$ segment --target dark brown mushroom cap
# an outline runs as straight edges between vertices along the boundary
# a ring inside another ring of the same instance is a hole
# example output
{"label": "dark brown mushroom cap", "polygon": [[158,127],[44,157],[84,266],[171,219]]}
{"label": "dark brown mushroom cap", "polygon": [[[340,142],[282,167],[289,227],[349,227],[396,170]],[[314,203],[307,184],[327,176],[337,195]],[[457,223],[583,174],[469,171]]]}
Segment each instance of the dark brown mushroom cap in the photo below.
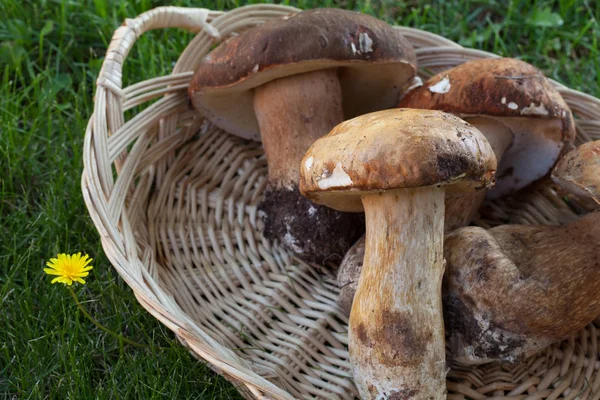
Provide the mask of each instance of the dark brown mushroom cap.
{"label": "dark brown mushroom cap", "polygon": [[[438,74],[403,97],[397,106],[440,110],[454,114],[468,121],[474,117],[486,117],[491,124],[501,124],[507,127],[513,135],[512,143],[498,162],[497,182],[487,195],[491,198],[497,198],[520,189],[541,178],[549,172],[559,156],[566,142],[572,142],[575,136],[575,127],[572,113],[563,99],[547,78],[536,68],[525,62],[509,58],[471,60],[470,61]],[[483,127],[479,128],[487,137],[495,132],[487,132]],[[480,126],[473,121],[473,125]]]}
{"label": "dark brown mushroom cap", "polygon": [[552,178],[559,186],[580,198],[584,202],[586,206],[593,209],[600,208],[600,140],[586,143],[572,150],[559,160],[552,172]]}
{"label": "dark brown mushroom cap", "polygon": [[488,187],[493,183],[496,166],[496,158],[488,142],[476,128],[455,116],[438,111],[409,109],[391,109],[363,115],[339,124],[327,135],[317,140],[306,153],[302,161],[299,186],[301,192],[315,202],[342,211],[363,211],[360,196],[370,192],[438,185],[452,185],[458,190]]}
{"label": "dark brown mushroom cap", "polygon": [[343,67],[339,72],[346,118],[381,109],[393,107],[398,102],[398,95],[403,85],[416,74],[416,58],[413,48],[396,29],[386,23],[368,15],[346,10],[324,8],[305,11],[279,19],[269,21],[223,43],[209,54],[197,68],[189,87],[189,93],[194,105],[216,124],[239,136],[260,140],[258,124],[254,115],[252,100],[252,89],[272,80],[296,74],[322,69]]}

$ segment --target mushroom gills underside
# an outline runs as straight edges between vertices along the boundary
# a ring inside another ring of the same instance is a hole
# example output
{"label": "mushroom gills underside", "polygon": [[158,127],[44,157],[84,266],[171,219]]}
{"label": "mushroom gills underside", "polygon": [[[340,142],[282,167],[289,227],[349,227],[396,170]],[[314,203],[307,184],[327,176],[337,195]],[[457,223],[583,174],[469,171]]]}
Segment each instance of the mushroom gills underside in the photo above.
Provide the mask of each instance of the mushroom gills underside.
{"label": "mushroom gills underside", "polygon": [[240,83],[226,87],[207,88],[194,94],[193,102],[200,112],[220,128],[234,135],[251,140],[260,141],[260,130],[254,111],[254,88],[272,80],[302,73],[331,68],[339,68],[339,75],[343,96],[344,118],[347,119],[370,112],[394,107],[404,86],[414,76],[413,67],[406,63],[392,62],[365,63],[364,61],[344,62],[325,60],[311,60],[294,64],[276,67],[250,75]]}

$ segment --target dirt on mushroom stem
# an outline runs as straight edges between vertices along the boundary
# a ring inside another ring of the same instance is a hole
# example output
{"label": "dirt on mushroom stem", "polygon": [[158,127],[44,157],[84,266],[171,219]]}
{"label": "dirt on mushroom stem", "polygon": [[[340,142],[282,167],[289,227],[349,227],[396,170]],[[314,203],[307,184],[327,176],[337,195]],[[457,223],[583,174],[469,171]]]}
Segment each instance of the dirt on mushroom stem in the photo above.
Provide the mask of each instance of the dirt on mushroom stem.
{"label": "dirt on mushroom stem", "polygon": [[258,206],[258,211],[264,225],[262,235],[269,240],[279,241],[286,247],[293,250],[296,255],[303,260],[314,265],[318,268],[323,267],[333,270],[337,269],[344,255],[352,245],[364,232],[365,227],[363,214],[342,212],[314,203],[299,193],[297,185],[286,187],[278,187],[270,184],[265,191],[264,196]]}

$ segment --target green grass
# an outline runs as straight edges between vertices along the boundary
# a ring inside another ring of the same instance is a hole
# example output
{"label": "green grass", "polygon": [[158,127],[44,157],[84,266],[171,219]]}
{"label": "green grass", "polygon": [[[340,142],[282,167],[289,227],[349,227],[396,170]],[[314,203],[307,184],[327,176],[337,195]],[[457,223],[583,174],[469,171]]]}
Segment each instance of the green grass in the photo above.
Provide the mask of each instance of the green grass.
{"label": "green grass", "polygon": [[[197,361],[175,340],[174,335],[138,305],[132,293],[110,266],[85,208],[80,189],[83,135],[92,107],[94,81],[113,30],[125,19],[162,4],[151,0],[41,0],[37,1],[1,0],[0,9],[0,398],[38,399],[137,398],[239,398],[234,388]],[[393,1],[308,0],[289,3],[306,9],[318,6],[343,7],[367,12],[392,22],[429,30],[465,45],[523,59],[541,68],[550,77],[600,98],[599,1],[476,1],[458,0],[442,2]],[[42,269],[46,260],[59,252],[87,252],[96,260],[87,285],[76,290],[90,312],[104,324],[136,341],[167,348],[155,351],[123,345],[95,327],[80,314],[65,288],[50,284]],[[135,46],[126,63],[124,85],[166,73],[192,35],[176,30],[145,35]],[[228,10],[243,3],[228,0],[206,1],[179,0],[168,4]]]}

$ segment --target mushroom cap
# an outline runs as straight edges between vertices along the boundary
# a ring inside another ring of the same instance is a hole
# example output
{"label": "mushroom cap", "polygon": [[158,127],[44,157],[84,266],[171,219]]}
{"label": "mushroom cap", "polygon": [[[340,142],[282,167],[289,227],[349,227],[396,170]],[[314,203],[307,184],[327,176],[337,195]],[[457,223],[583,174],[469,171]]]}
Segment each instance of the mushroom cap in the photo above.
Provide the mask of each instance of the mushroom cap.
{"label": "mushroom cap", "polygon": [[346,10],[322,8],[304,11],[265,23],[225,42],[208,54],[196,70],[189,87],[189,94],[193,105],[215,124],[235,135],[260,141],[259,127],[254,113],[252,89],[273,80],[292,75],[328,68],[340,68],[338,74],[341,84],[345,119],[380,109],[390,108],[396,105],[403,86],[412,79],[416,72],[416,58],[414,50],[407,40],[389,24],[368,15]]}
{"label": "mushroom cap", "polygon": [[490,191],[490,198],[496,198],[522,188],[539,179],[548,173],[558,158],[565,143],[573,141],[575,134],[574,120],[570,109],[550,81],[534,66],[519,60],[508,58],[495,58],[470,61],[436,75],[419,87],[402,98],[397,107],[407,107],[440,110],[454,114],[468,121],[469,117],[484,116],[506,125],[513,133],[513,142],[499,161],[496,185]]}
{"label": "mushroom cap", "polygon": [[397,189],[430,186],[451,185],[456,191],[464,191],[487,187],[493,184],[496,167],[496,158],[489,143],[476,128],[457,117],[440,111],[409,109],[391,109],[363,115],[339,124],[327,135],[317,140],[306,153],[301,163],[299,185],[301,193],[315,202],[338,210],[359,212],[363,210],[361,196],[366,194]]}
{"label": "mushroom cap", "polygon": [[586,143],[572,150],[559,160],[552,172],[552,178],[555,183],[565,190],[575,195],[594,208],[600,208],[600,140]]}

